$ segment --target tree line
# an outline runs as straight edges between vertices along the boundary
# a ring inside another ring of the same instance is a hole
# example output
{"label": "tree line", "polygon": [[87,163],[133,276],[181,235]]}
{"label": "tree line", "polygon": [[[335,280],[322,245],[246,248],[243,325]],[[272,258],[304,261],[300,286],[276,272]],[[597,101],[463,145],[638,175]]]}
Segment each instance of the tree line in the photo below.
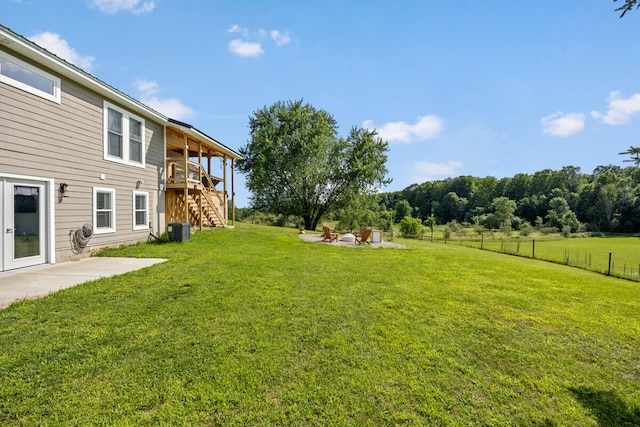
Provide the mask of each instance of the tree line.
{"label": "tree line", "polygon": [[314,231],[321,221],[333,221],[340,230],[358,230],[362,225],[393,232],[393,223],[399,223],[402,235],[416,235],[425,225],[433,230],[434,224],[465,223],[488,229],[520,230],[521,234],[534,227],[567,234],[581,231],[640,232],[640,160],[640,147],[631,147],[620,155],[628,155],[636,167],[599,166],[590,174],[583,174],[578,166],[566,166],[559,170],[546,169],[532,174],[521,173],[505,178],[464,176],[412,185],[400,191],[378,194],[376,189],[389,183],[386,166],[388,143],[379,138],[376,131],[355,127],[344,137],[339,135],[337,123],[331,114],[300,101],[280,102],[258,109],[250,118],[250,140],[239,150],[243,157],[238,163],[238,170],[246,175],[247,186],[251,193],[251,208],[238,211],[239,220],[246,217],[254,221],[293,225]]}
{"label": "tree line", "polygon": [[444,224],[453,222],[474,224],[490,229],[509,228],[519,230],[533,227],[555,229],[564,233],[574,233],[578,231],[631,232],[640,232],[640,169],[636,167],[609,166],[598,166],[591,174],[583,174],[579,167],[567,166],[559,170],[546,169],[532,174],[519,173],[512,177],[498,179],[490,176],[481,178],[465,176],[412,185],[400,191],[380,194],[380,209],[393,211],[396,223],[407,217]]}

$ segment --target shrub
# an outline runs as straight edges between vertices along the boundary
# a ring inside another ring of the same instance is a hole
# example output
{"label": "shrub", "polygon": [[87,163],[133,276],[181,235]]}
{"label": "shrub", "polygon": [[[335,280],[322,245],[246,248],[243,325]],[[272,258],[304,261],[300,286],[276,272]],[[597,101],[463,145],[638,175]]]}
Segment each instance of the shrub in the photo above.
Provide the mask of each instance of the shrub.
{"label": "shrub", "polygon": [[421,221],[419,218],[413,218],[410,216],[405,216],[400,222],[400,230],[403,236],[407,238],[415,238],[422,237],[423,233],[423,229]]}
{"label": "shrub", "polygon": [[537,230],[541,233],[544,234],[555,234],[559,232],[559,229],[555,227],[541,227]]}
{"label": "shrub", "polygon": [[533,231],[533,228],[530,223],[526,222],[520,226],[519,233],[522,236],[526,237],[530,235]]}

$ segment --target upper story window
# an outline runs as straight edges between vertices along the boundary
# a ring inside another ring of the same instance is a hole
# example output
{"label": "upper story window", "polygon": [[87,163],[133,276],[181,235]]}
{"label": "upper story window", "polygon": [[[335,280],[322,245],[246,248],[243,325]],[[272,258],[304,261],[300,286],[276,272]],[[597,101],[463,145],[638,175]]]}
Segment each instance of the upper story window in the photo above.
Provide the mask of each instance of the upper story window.
{"label": "upper story window", "polygon": [[0,81],[54,102],[60,103],[61,95],[61,80],[54,76],[8,54],[0,51]]}
{"label": "upper story window", "polygon": [[105,159],[137,166],[144,167],[145,163],[144,158],[144,140],[145,124],[144,120],[120,108],[106,102],[104,104],[105,141],[104,146],[104,157]]}

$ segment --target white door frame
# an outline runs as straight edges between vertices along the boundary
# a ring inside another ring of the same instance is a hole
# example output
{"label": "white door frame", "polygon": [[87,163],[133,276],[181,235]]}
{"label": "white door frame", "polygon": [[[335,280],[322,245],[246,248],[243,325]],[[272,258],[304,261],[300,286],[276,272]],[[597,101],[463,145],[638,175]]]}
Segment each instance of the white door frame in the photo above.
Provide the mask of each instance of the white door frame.
{"label": "white door frame", "polygon": [[[2,209],[0,213],[0,244],[3,249],[3,255],[0,260],[0,272],[22,267],[47,263],[55,263],[55,225],[54,180],[49,178],[30,176],[0,173],[0,200],[2,200]],[[44,225],[41,234],[41,236],[44,241],[44,252],[41,256],[25,259],[24,262],[12,262],[5,252],[5,242],[8,237],[5,230],[13,228],[13,224],[7,224],[9,215],[8,208],[14,204],[6,201],[10,194],[5,194],[6,186],[15,183],[20,184],[41,186],[43,190],[43,195],[42,214],[44,218]]]}

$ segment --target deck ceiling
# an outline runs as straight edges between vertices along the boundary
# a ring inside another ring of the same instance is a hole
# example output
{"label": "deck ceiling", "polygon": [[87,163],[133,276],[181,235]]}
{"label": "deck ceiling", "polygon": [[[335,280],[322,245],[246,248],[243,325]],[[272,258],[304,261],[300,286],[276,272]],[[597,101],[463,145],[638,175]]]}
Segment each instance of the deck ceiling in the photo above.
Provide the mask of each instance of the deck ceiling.
{"label": "deck ceiling", "polygon": [[225,153],[219,147],[204,139],[200,139],[186,133],[179,129],[171,127],[167,127],[167,151],[174,151],[182,153],[185,147],[185,138],[189,145],[189,157],[198,157],[198,150],[200,149],[203,155],[217,157],[225,157]]}
{"label": "deck ceiling", "polygon": [[201,137],[194,132],[177,127],[171,126],[167,126],[166,131],[166,137],[167,151],[176,151],[182,153],[185,147],[185,138],[189,145],[189,157],[198,157],[198,150],[200,150],[204,156],[228,158],[235,159],[239,158],[237,154],[213,140],[207,138]]}

